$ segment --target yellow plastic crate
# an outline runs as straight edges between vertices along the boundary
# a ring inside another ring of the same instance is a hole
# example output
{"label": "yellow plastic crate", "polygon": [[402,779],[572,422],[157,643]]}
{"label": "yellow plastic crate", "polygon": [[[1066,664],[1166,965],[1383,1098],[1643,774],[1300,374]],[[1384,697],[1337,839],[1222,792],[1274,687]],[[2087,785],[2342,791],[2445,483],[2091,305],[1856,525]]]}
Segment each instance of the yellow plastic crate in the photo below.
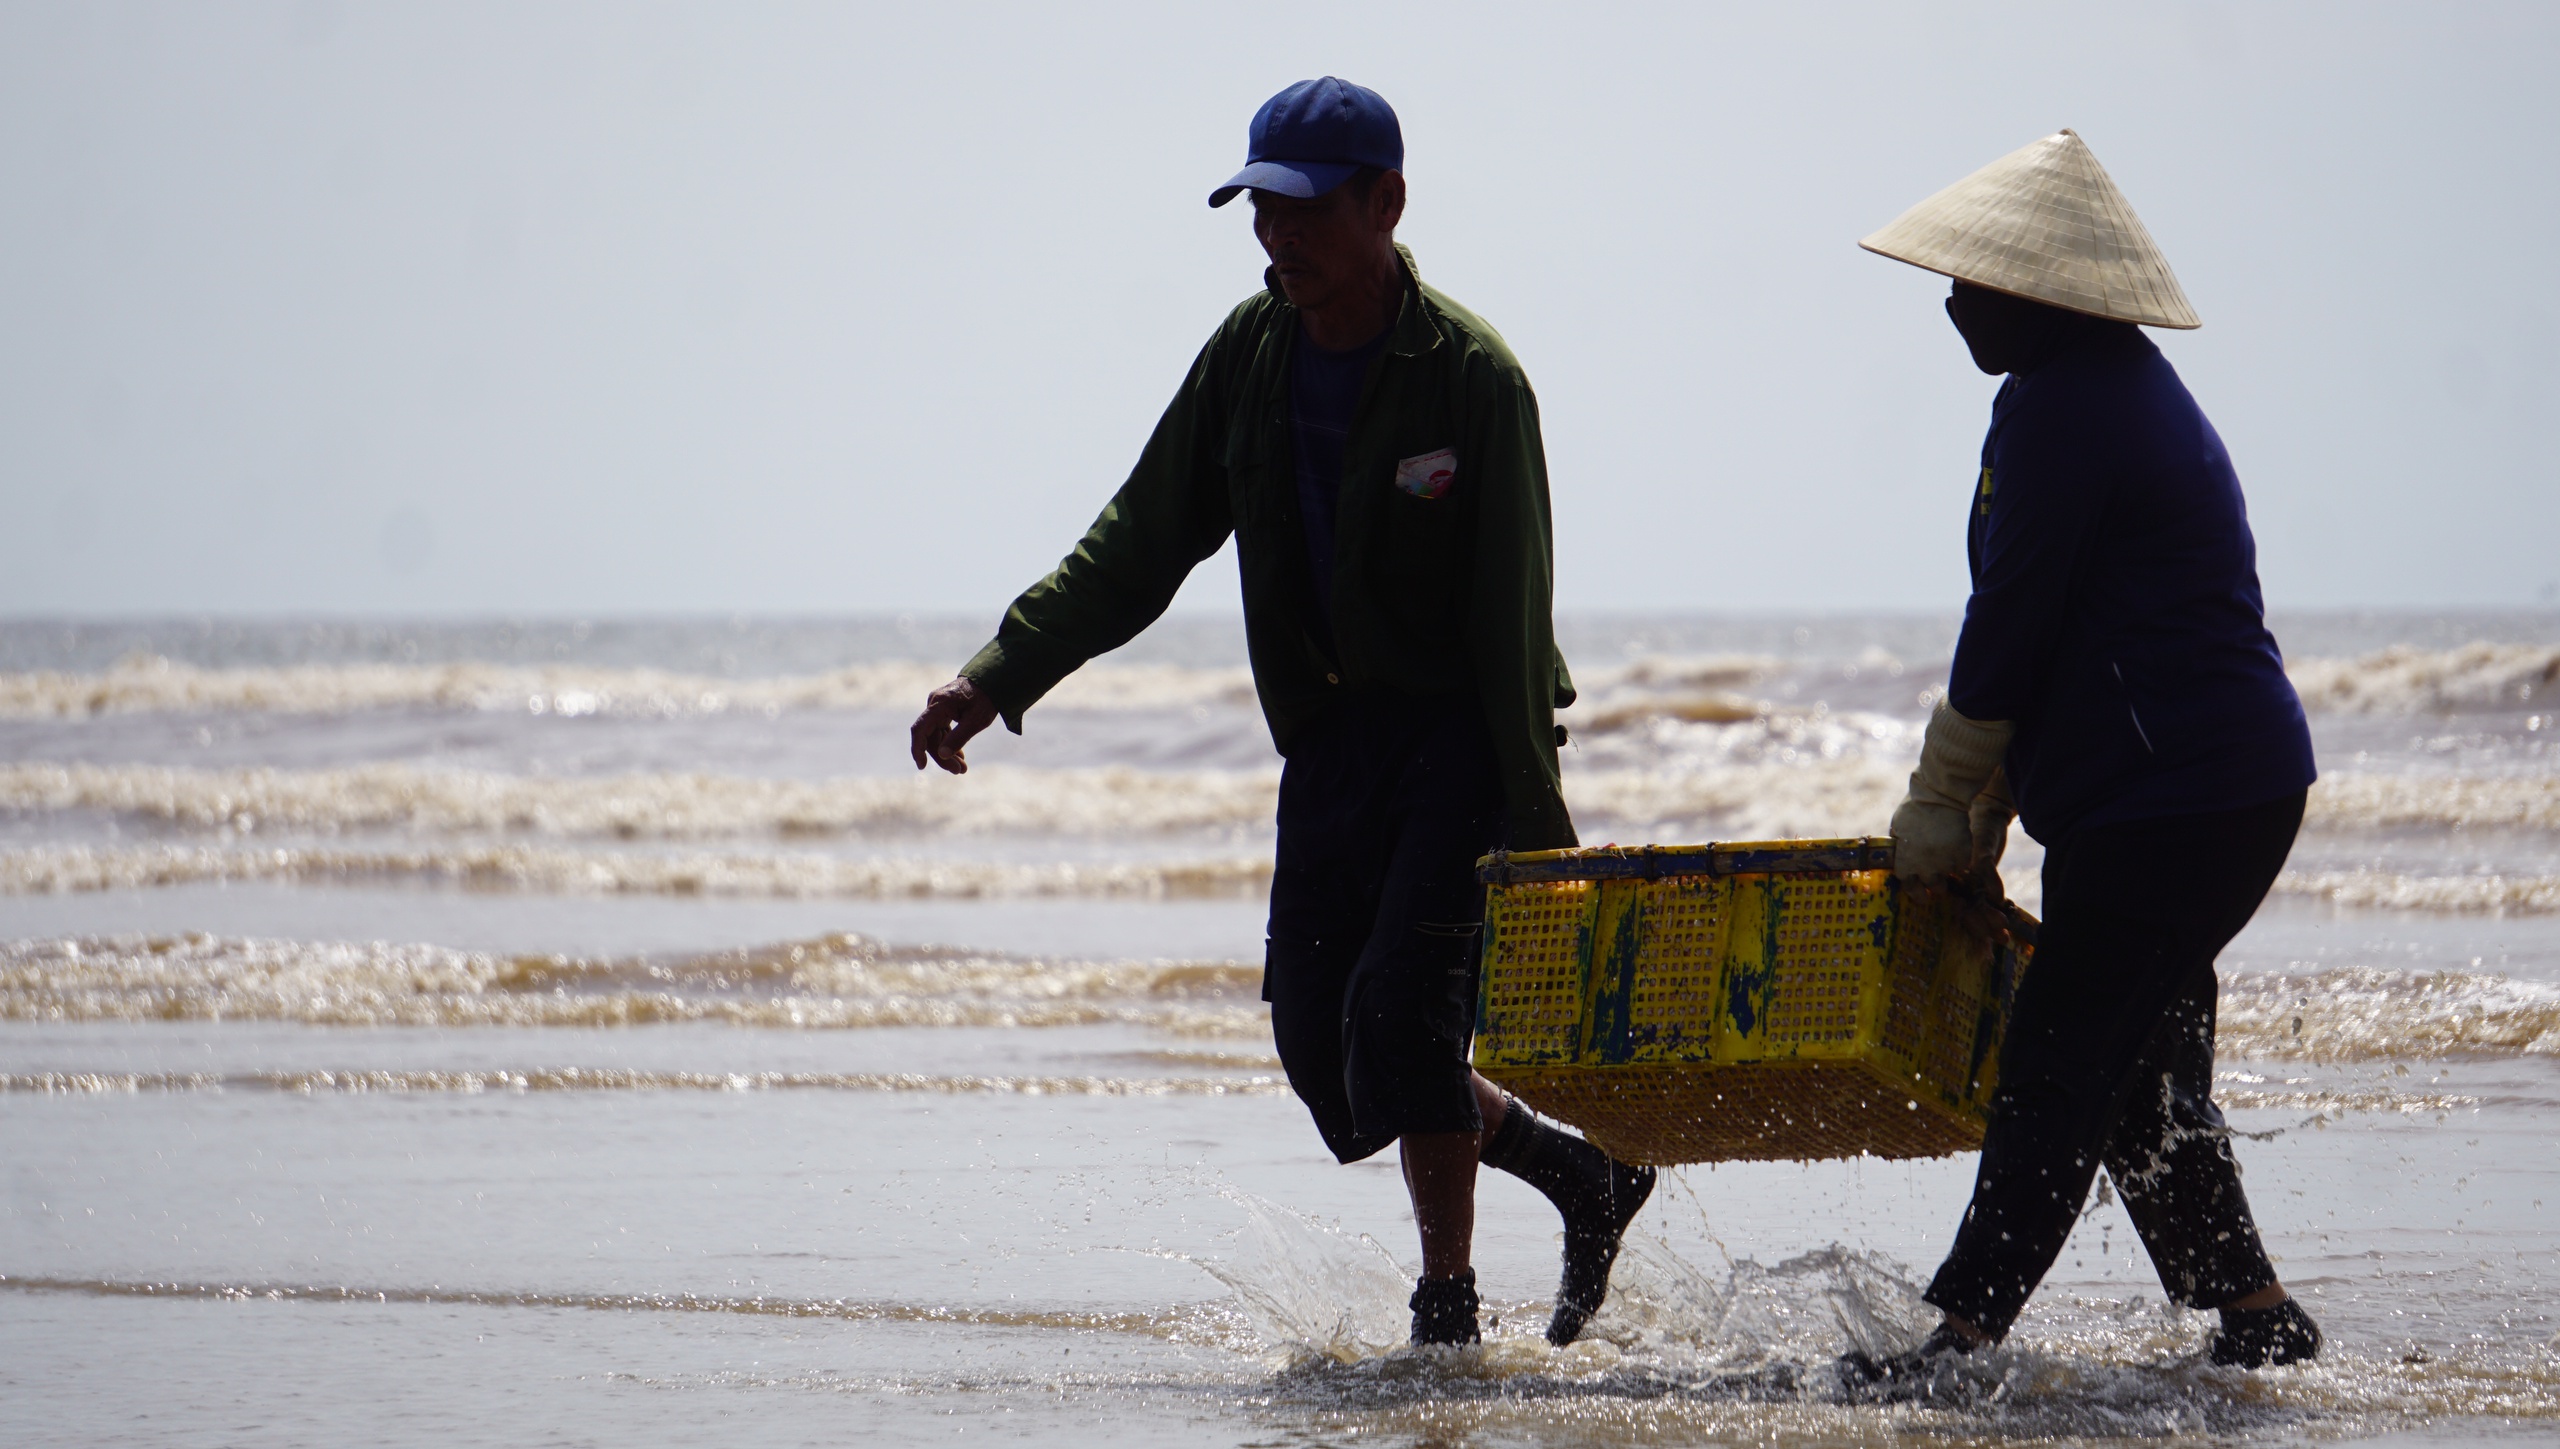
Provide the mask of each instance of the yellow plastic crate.
{"label": "yellow plastic crate", "polygon": [[2032,949],[2033,919],[2010,907],[2007,930],[1967,925],[1943,892],[1905,892],[1892,876],[1889,838],[1500,853],[1478,862],[1488,895],[1474,1054],[1476,1069],[1538,1110],[1572,1124],[1620,1160],[1657,1165],[1732,1160],[1939,1156],[1980,1145],[2010,998]]}

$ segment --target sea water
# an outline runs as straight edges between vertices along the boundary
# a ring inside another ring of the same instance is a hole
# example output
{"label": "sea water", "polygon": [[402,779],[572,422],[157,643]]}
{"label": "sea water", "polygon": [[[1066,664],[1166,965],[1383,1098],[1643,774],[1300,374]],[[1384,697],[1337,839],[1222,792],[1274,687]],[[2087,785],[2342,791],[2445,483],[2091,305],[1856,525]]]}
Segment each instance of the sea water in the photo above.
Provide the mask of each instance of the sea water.
{"label": "sea water", "polygon": [[[1402,1346],[1416,1242],[1393,1156],[1334,1166],[1279,1074],[1257,988],[1277,770],[1231,619],[1173,619],[972,746],[966,777],[913,771],[904,726],[980,635],[963,620],[0,624],[0,1429],[11,1443],[1570,1443],[2553,1438],[2560,1407],[2560,616],[2389,614],[2278,619],[2321,755],[2306,831],[2265,909],[2223,957],[2219,1085],[2270,1251],[2330,1336],[2320,1363],[2247,1375],[2204,1361],[2212,1318],[2168,1305],[2104,1180],[2019,1330],[1941,1405],[1853,1405],[1826,1368],[1841,1351],[1907,1346],[1933,1321],[1917,1297],[1966,1200],[1972,1159],[1699,1166],[1665,1173],[1586,1341],[1558,1352],[1538,1338],[1556,1276],[1557,1221],[1531,1189],[1487,1173],[1477,1241],[1489,1339],[1464,1353]],[[1567,617],[1560,629],[1584,696],[1567,715],[1566,792],[1590,844],[1879,833],[1901,791],[1954,636],[1942,617]],[[2016,835],[2005,873],[2032,909],[2039,847]]]}

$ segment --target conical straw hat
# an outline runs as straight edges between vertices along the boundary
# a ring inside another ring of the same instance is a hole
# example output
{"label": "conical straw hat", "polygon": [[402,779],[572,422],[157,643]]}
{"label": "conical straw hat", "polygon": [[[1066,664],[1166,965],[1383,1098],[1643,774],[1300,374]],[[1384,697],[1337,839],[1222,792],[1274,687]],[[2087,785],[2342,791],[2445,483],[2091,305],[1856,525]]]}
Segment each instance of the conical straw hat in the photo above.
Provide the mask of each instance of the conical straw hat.
{"label": "conical straw hat", "polygon": [[2068,128],[2007,155],[1932,196],[1859,243],[1869,251],[1994,290],[2097,316],[2165,328],[2192,329],[2202,325],[2163,256],[2130,205],[2083,141]]}

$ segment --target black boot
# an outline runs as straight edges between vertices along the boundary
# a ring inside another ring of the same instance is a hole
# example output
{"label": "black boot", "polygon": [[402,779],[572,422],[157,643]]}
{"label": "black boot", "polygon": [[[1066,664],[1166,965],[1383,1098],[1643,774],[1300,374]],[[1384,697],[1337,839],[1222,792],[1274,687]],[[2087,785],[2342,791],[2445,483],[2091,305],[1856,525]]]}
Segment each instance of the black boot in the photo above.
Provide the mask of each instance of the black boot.
{"label": "black boot", "polygon": [[2222,1325],[2211,1343],[2210,1358],[2214,1364],[2251,1369],[2314,1360],[2323,1344],[2319,1328],[2295,1300],[2288,1299],[2263,1309],[2220,1309]]}
{"label": "black boot", "polygon": [[1461,1345],[1481,1342],[1476,1315],[1479,1307],[1475,1272],[1471,1268],[1449,1278],[1419,1278],[1408,1305],[1412,1311],[1412,1342],[1416,1345],[1434,1344]]}
{"label": "black boot", "polygon": [[1856,1399],[1868,1401],[1905,1402],[1946,1397],[1945,1372],[1956,1360],[1972,1353],[1978,1345],[1951,1325],[1943,1323],[1916,1348],[1879,1360],[1862,1351],[1851,1351],[1836,1364],[1844,1387]]}
{"label": "black boot", "polygon": [[1557,1347],[1573,1343],[1604,1300],[1625,1229],[1649,1197],[1657,1177],[1655,1169],[1619,1163],[1595,1146],[1545,1123],[1516,1099],[1506,1097],[1505,1116],[1480,1153],[1482,1164],[1519,1176],[1546,1195],[1563,1216],[1565,1235],[1562,1278],[1546,1339]]}

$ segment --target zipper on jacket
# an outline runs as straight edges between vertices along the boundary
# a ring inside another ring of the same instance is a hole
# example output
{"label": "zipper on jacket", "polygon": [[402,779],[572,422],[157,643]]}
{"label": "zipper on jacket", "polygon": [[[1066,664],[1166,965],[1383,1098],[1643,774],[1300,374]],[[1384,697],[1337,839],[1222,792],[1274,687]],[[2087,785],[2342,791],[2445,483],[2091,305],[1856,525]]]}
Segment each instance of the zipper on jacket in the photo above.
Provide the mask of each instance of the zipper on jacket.
{"label": "zipper on jacket", "polygon": [[2110,666],[2126,698],[2128,714],[2139,739],[2148,753],[2157,753],[2141,723],[2130,696],[2130,688],[2123,678],[2120,664],[2111,661]]}

